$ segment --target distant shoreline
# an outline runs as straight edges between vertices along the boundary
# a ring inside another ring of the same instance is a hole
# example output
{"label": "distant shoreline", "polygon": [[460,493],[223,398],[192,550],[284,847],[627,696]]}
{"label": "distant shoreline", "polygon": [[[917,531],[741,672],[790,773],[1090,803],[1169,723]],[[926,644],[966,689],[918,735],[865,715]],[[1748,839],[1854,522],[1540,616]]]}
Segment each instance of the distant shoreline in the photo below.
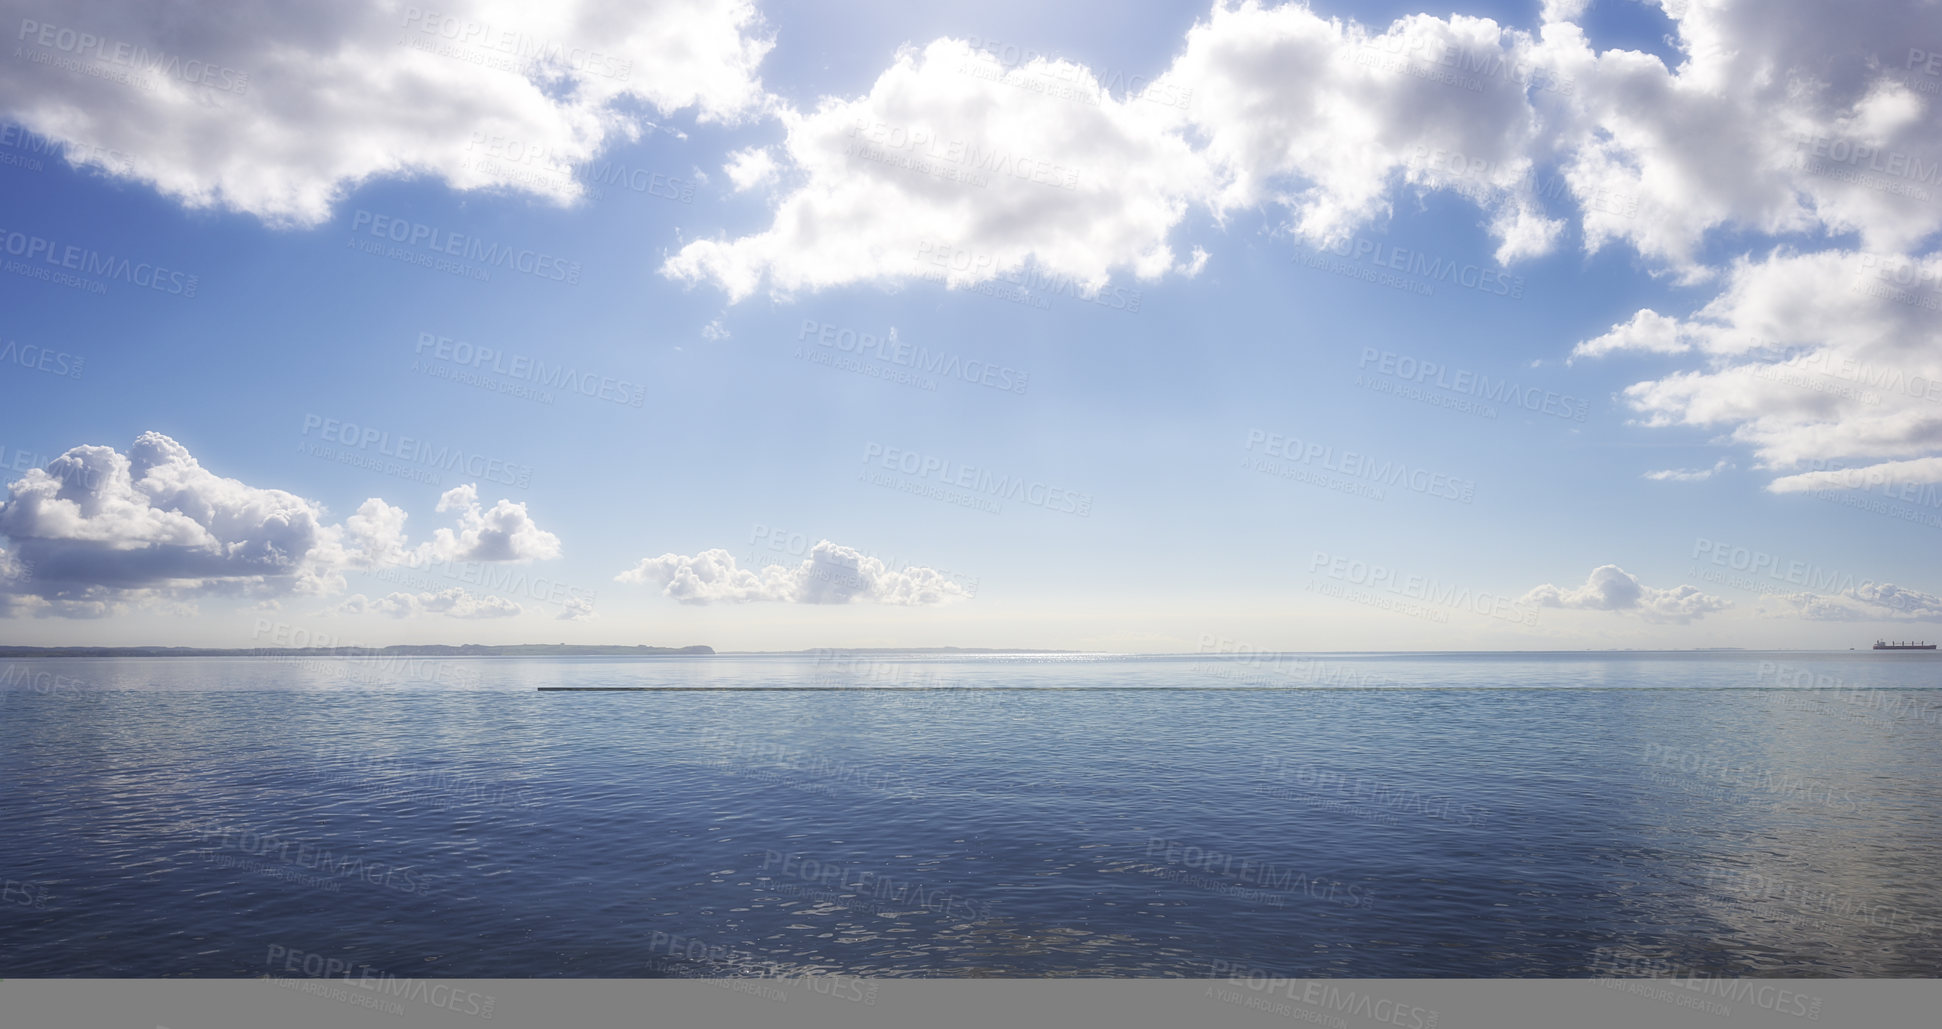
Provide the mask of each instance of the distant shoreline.
{"label": "distant shoreline", "polygon": [[0,657],[277,657],[300,656],[312,657],[463,656],[575,656],[644,657],[714,655],[713,648],[703,645],[676,647],[554,644],[492,645],[396,645],[381,647],[200,648],[184,647],[46,647],[0,646]]}
{"label": "distant shoreline", "polygon": [[808,648],[799,650],[718,652],[708,645],[669,647],[638,645],[547,644],[495,645],[423,645],[382,646],[214,648],[158,646],[62,646],[53,647],[0,645],[0,657],[174,657],[287,656],[348,657],[371,656],[591,656],[612,657],[800,655],[872,653],[983,654],[1024,654],[1039,655],[1090,654],[1099,652],[1008,648],[925,647],[921,648]]}
{"label": "distant shoreline", "polygon": [[[527,644],[505,645],[422,645],[373,647],[301,647],[211,648],[155,646],[30,646],[0,645],[0,658],[116,657],[681,657],[689,656],[754,657],[852,655],[1011,655],[1047,657],[1074,656],[1125,658],[1177,657],[1181,658],[1257,660],[1272,656],[1329,657],[1392,657],[1568,655],[1749,654],[1871,654],[1876,652],[1856,649],[1772,649],[1721,647],[1674,649],[1644,649],[1353,651],[1313,651],[1117,652],[1020,648],[925,647],[834,647],[787,650],[718,651],[707,645],[672,647],[635,645]],[[1910,651],[1894,653],[1938,654],[1942,652]]]}

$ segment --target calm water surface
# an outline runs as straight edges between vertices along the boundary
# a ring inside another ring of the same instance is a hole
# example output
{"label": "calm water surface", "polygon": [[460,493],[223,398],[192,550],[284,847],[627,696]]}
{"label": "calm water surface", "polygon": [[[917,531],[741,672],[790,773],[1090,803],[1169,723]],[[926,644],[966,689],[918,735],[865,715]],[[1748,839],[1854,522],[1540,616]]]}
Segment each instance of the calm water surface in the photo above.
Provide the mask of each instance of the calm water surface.
{"label": "calm water surface", "polygon": [[[847,972],[879,976],[1201,976],[1238,967],[1291,976],[1591,976],[1647,967],[1714,976],[1937,976],[1942,965],[1942,663],[1932,654],[1353,655],[1147,658],[887,655],[633,659],[58,659],[0,662],[1,974],[12,976],[257,976],[275,947],[406,975],[641,977]],[[648,693],[539,692],[538,686],[682,687]]]}

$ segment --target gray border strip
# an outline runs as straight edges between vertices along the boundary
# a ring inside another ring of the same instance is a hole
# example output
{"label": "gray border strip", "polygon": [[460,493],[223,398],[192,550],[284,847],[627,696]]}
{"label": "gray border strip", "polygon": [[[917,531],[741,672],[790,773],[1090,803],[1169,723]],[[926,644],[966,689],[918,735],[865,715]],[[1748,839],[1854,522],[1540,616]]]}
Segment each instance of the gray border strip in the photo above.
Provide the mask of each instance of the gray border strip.
{"label": "gray border strip", "polygon": [[[1351,1029],[1556,1029],[1807,1027],[1930,1028],[1942,991],[1939,980],[1713,980],[1710,1008],[1680,1001],[1689,991],[1674,980],[1277,980],[1272,988],[1242,980],[869,980],[877,989],[867,1005],[837,989],[823,994],[801,980],[433,980],[458,990],[494,995],[492,1018],[445,1009],[423,999],[407,1001],[402,1016],[294,988],[343,986],[338,980],[14,980],[0,981],[0,1005],[6,1025],[30,1029],[236,1029],[334,1027],[626,1027],[895,1027],[1083,1026],[1248,1027],[1347,1026]],[[1812,1019],[1774,999],[1803,993],[1825,1001]],[[1393,999],[1379,1009],[1340,1001],[1343,995]],[[1726,999],[1747,983],[1745,1000]]]}

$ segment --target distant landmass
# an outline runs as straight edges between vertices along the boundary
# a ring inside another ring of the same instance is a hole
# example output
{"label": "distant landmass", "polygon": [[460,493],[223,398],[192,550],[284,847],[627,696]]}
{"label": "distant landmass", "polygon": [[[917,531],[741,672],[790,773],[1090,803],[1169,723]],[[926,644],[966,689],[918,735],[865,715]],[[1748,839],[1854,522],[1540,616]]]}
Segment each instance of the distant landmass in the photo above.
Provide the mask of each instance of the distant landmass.
{"label": "distant landmass", "polygon": [[[714,648],[704,645],[677,647],[557,644],[467,645],[396,645],[384,647],[303,647],[209,648],[158,646],[81,646],[59,647],[0,646],[0,657],[179,657],[276,656],[607,656],[612,657],[694,655],[716,655]],[[747,651],[727,653],[747,655],[805,655],[893,653],[945,654],[1060,654],[1080,652],[1018,648],[948,647],[882,648],[839,647],[781,651]]]}
{"label": "distant landmass", "polygon": [[817,655],[833,653],[945,653],[988,654],[1061,654],[1088,653],[1082,651],[1017,648],[960,647],[946,646],[942,647],[841,647],[817,648],[783,651],[764,651],[726,652],[730,654],[773,655],[790,655],[794,654]]}
{"label": "distant landmass", "polygon": [[0,657],[211,657],[244,656],[382,657],[387,656],[641,656],[711,655],[716,652],[709,646],[697,645],[674,648],[645,646],[549,644],[495,645],[397,645],[380,647],[236,648],[151,647],[46,647],[0,646]]}

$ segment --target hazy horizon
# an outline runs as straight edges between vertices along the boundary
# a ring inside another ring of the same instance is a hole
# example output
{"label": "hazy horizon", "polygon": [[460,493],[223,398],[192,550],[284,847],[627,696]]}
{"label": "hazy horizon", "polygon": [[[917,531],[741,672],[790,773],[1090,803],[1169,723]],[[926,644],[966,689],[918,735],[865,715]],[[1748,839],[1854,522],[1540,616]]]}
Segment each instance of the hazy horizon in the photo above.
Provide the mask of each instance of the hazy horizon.
{"label": "hazy horizon", "polygon": [[[672,652],[698,646],[710,647],[710,654],[669,653],[638,655],[646,658],[685,657],[842,654],[847,653],[958,653],[981,656],[1049,656],[1246,658],[1289,655],[1448,655],[1673,653],[1826,653],[1873,652],[1871,646],[1836,648],[1711,646],[1679,648],[1624,647],[1606,648],[1388,650],[1248,650],[1230,640],[1210,642],[1207,649],[1175,651],[1119,651],[1013,647],[959,647],[947,645],[915,645],[891,647],[830,646],[788,649],[738,650],[718,648],[706,643],[627,644],[538,642],[511,643],[457,643],[431,642],[388,644],[368,647],[360,644],[297,644],[228,648],[165,643],[87,644],[50,645],[39,650],[88,649],[129,651],[168,648],[196,651],[255,650],[271,651],[348,650],[378,650],[387,647],[527,647],[648,648]],[[31,644],[0,644],[0,648],[37,648]],[[453,655],[459,656],[522,657],[526,654]],[[623,657],[628,654],[593,654],[588,657]]]}

